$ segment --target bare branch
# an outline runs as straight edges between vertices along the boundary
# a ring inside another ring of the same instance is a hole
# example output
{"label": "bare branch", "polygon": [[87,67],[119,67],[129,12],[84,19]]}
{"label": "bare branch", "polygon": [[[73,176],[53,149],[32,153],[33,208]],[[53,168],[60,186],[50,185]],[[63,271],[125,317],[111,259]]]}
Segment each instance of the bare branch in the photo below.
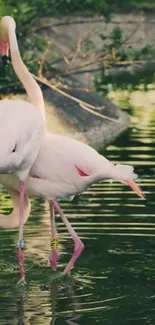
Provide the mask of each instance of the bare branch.
{"label": "bare branch", "polygon": [[126,38],[124,42],[126,45],[128,44],[131,39],[138,30],[143,22],[144,22],[145,18],[143,16],[142,19],[138,22],[133,30],[129,36],[127,37]]}
{"label": "bare branch", "polygon": [[[80,103],[80,106],[85,110],[91,113],[92,113],[95,115],[98,116],[102,118],[104,118],[109,120],[113,122],[119,122],[117,120],[106,116],[107,115],[102,114],[98,112],[95,112],[96,113],[94,114],[94,111],[93,113],[92,111],[92,110],[86,106],[84,104]],[[105,107],[102,107],[104,106],[100,107],[100,109]]]}
{"label": "bare branch", "polygon": [[82,39],[80,38],[77,43],[77,45],[75,53],[73,55],[72,59],[70,60],[66,69],[66,73],[67,72],[71,71],[72,66],[76,59],[78,55],[78,54],[81,50],[82,43]]}
{"label": "bare branch", "polygon": [[42,55],[40,62],[39,70],[38,73],[39,77],[42,77],[44,64],[45,64],[46,58],[51,46],[52,42],[50,41],[47,42],[47,48],[46,46],[45,50]]}
{"label": "bare branch", "polygon": [[59,88],[59,87],[70,90],[77,90],[82,91],[89,92],[93,91],[89,88],[88,88],[80,87],[82,88],[78,87],[72,87],[64,84],[60,82],[59,82],[55,84],[55,87]]}
{"label": "bare branch", "polygon": [[116,123],[118,123],[118,121],[117,119],[113,119],[98,112],[93,111],[96,109],[100,109],[100,107],[97,107],[79,99],[74,96],[71,95],[65,92],[58,88],[46,79],[47,78],[37,76],[33,74],[34,78],[39,81],[46,85],[57,92],[66,97],[76,102],[83,108],[86,110],[87,110],[93,114],[102,118],[105,119],[112,121]]}

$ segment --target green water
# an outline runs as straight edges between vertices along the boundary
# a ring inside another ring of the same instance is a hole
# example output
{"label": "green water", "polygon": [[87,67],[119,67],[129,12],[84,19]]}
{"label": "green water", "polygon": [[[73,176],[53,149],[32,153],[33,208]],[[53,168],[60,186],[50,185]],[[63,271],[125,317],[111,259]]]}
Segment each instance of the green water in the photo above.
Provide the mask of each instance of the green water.
{"label": "green water", "polygon": [[[146,194],[147,200],[142,202],[128,187],[118,183],[110,184],[106,182],[93,186],[79,198],[79,202],[67,203],[62,201],[62,207],[66,215],[85,244],[85,250],[72,271],[70,276],[54,281],[53,274],[48,265],[48,258],[50,246],[50,231],[48,205],[40,198],[32,200],[32,213],[25,227],[25,244],[27,287],[23,290],[19,290],[16,286],[19,276],[16,255],[16,247],[17,231],[0,230],[0,325],[23,324],[42,324],[97,325],[155,324],[155,202],[155,184],[154,180],[155,170],[155,112],[153,108],[148,112],[142,109],[130,109],[130,112],[134,117],[132,126],[127,134],[106,149],[106,156],[114,162],[127,162],[133,164],[140,177],[140,183]],[[73,249],[73,243],[59,217],[57,215],[57,223],[60,240],[60,249],[59,270],[63,269],[70,257]],[[1,210],[5,213],[9,211],[11,202],[2,188],[0,199]]]}

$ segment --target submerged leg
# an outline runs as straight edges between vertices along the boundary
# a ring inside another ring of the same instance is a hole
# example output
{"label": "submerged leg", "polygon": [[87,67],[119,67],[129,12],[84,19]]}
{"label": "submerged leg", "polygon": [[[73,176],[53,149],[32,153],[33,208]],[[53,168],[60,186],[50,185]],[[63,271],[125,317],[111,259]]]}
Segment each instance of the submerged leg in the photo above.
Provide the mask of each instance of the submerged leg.
{"label": "submerged leg", "polygon": [[51,252],[49,258],[50,263],[51,267],[55,272],[57,268],[58,256],[59,256],[58,251],[58,241],[56,228],[55,219],[55,215],[54,206],[52,201],[49,201],[50,211],[51,228]]}
{"label": "submerged leg", "polygon": [[66,274],[71,270],[69,269],[73,268],[74,264],[79,256],[80,256],[84,248],[84,245],[71,225],[67,219],[64,215],[62,210],[59,205],[57,201],[56,202],[54,199],[53,204],[55,208],[58,212],[61,218],[68,230],[74,242],[74,251],[72,256],[69,262],[63,272],[65,274]]}
{"label": "submerged leg", "polygon": [[19,214],[19,234],[17,246],[18,250],[18,259],[20,270],[20,282],[25,282],[25,278],[24,261],[24,255],[23,251],[24,247],[23,233],[24,219],[24,182],[20,181],[20,197]]}

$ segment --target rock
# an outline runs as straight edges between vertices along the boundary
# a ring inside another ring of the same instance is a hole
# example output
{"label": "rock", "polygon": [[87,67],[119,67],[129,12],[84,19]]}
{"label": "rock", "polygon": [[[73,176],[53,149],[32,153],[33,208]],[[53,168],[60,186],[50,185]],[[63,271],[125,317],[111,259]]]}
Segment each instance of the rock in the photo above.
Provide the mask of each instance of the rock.
{"label": "rock", "polygon": [[[103,42],[100,37],[101,32],[109,36],[114,27],[119,26],[123,29],[125,39],[132,43],[136,48],[143,45],[147,44],[148,41],[153,43],[154,35],[150,30],[150,24],[154,28],[155,22],[153,14],[141,13],[136,12],[125,14],[116,14],[108,24],[105,21],[104,17],[99,16],[89,17],[80,16],[56,17],[45,17],[38,19],[34,27],[34,32],[36,32],[37,36],[52,43],[51,49],[47,56],[47,62],[49,65],[45,72],[47,78],[53,80],[54,74],[54,69],[68,80],[73,77],[75,82],[79,81],[79,87],[93,87],[94,72],[98,71],[99,65],[97,58],[103,50]],[[93,92],[87,92],[75,90],[68,90],[68,93],[85,101],[96,106],[105,106],[99,112],[110,117],[117,119],[117,122],[111,122],[96,116],[84,110],[76,103],[68,98],[62,96],[49,88],[44,91],[45,96],[51,104],[54,104],[56,110],[61,117],[68,122],[70,126],[74,128],[77,137],[81,132],[88,143],[97,149],[101,149],[105,146],[110,143],[124,131],[129,127],[129,118],[127,114],[117,108],[114,104]],[[80,43],[87,39],[90,40],[96,46],[86,53]],[[57,54],[56,58],[53,62],[53,55]]]}
{"label": "rock", "polygon": [[86,142],[93,147],[98,150],[100,150],[108,144],[109,144],[125,130],[129,127],[129,118],[127,114],[119,109],[112,103],[108,100],[105,99],[94,92],[87,92],[75,89],[65,90],[65,92],[86,102],[97,107],[103,107],[101,108],[96,108],[93,112],[98,112],[103,114],[108,117],[113,119],[116,121],[110,121],[97,116],[85,110],[76,102],[70,99],[47,87],[43,91],[45,99],[54,107],[58,115],[65,120],[70,127],[75,130],[76,138],[80,138],[80,134],[83,134]]}
{"label": "rock", "polygon": [[[78,88],[89,87],[93,87],[93,73],[98,69],[99,64],[96,59],[103,49],[103,43],[100,37],[100,33],[110,34],[114,27],[120,25],[123,29],[127,38],[132,34],[132,40],[136,45],[139,39],[144,42],[144,30],[133,33],[137,26],[145,20],[143,16],[134,14],[122,15],[117,14],[109,24],[105,24],[105,18],[96,16],[94,17],[63,17],[55,18],[51,17],[38,19],[34,27],[34,32],[38,38],[44,39],[44,41],[50,41],[52,44],[47,56],[47,65],[44,72],[46,76],[49,80],[54,81],[54,71],[60,72],[60,77],[65,75],[65,81],[70,85],[76,86],[78,81]],[[58,115],[65,120],[70,127],[76,131],[74,137],[81,139],[80,134],[82,134],[85,141],[96,149],[100,150],[111,142],[129,127],[129,118],[127,114],[119,109],[111,102],[94,92],[87,92],[75,89],[64,90],[69,94],[97,107],[102,107],[104,108],[95,110],[117,121],[109,121],[84,110],[79,104],[68,98],[63,96],[49,88],[45,88],[44,93],[45,98],[54,107]],[[95,48],[86,53],[79,42],[86,39],[90,40],[95,44]],[[56,53],[56,58],[53,62],[53,57]],[[93,63],[89,66],[89,62]]]}
{"label": "rock", "polygon": [[[132,45],[136,49],[149,44],[151,45],[155,43],[155,35],[154,31],[155,25],[154,12],[150,13],[145,13],[141,11],[139,12],[133,12],[120,14],[118,13],[114,15],[109,23],[106,23],[104,17],[95,15],[94,17],[77,16],[45,17],[38,19],[34,27],[34,33],[39,37],[52,43],[51,49],[48,54],[47,61],[52,64],[52,68],[59,70],[65,75],[70,74],[75,77],[87,87],[92,87],[94,82],[94,75],[99,69],[101,62],[99,59],[100,55],[104,53],[103,47],[104,43],[100,36],[101,33],[109,37],[114,27],[119,27],[123,30],[124,38],[128,45]],[[91,42],[95,47],[91,47],[89,42],[90,50],[86,49],[86,41]],[[68,62],[74,57],[70,66]],[[53,60],[53,55],[56,55],[56,59]],[[50,70],[48,76],[50,78]]]}

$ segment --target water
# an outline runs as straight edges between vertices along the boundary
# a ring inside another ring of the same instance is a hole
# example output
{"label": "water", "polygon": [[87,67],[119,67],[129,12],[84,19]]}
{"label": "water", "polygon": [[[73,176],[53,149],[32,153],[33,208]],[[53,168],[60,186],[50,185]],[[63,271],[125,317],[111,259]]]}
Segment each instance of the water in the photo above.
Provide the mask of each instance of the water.
{"label": "water", "polygon": [[[32,200],[32,213],[25,227],[26,257],[26,264],[27,286],[25,290],[19,290],[16,286],[19,276],[16,258],[16,247],[17,231],[0,230],[0,325],[26,324],[87,325],[95,324],[102,325],[155,324],[155,225],[154,221],[155,215],[154,203],[155,193],[154,175],[155,169],[155,137],[154,133],[155,127],[155,110],[151,106],[149,110],[130,108],[129,112],[133,117],[133,124],[128,133],[112,145],[107,148],[105,153],[108,158],[115,162],[127,162],[135,165],[137,171],[141,178],[140,183],[146,193],[147,201],[142,201],[126,186],[116,183],[110,184],[106,182],[93,186],[79,198],[78,202],[68,203],[62,201],[62,207],[66,215],[84,242],[86,248],[69,277],[64,277],[54,281],[52,273],[48,265],[48,257],[50,246],[50,234],[48,204],[42,199],[37,198]],[[65,266],[71,255],[73,244],[64,226],[57,216],[57,224],[60,237],[60,250],[59,271]],[[5,191],[1,188],[0,204],[2,212],[7,213],[10,209],[11,203]]]}

